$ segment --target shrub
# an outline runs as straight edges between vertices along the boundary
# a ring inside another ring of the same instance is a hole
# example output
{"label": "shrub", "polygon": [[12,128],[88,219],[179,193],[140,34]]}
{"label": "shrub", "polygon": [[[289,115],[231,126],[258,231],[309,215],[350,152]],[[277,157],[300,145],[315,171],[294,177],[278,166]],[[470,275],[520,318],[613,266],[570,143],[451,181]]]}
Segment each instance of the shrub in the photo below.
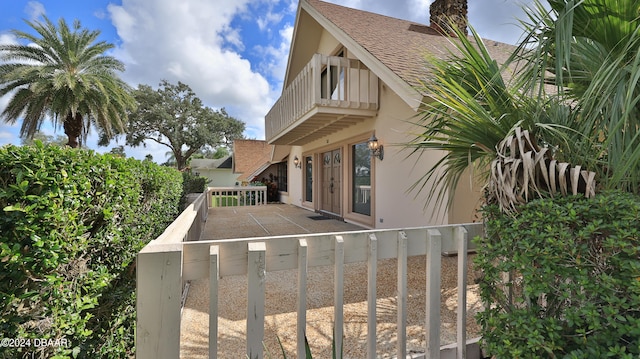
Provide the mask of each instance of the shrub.
{"label": "shrub", "polygon": [[183,181],[183,192],[185,195],[191,193],[203,193],[205,190],[209,178],[201,176],[197,176],[190,171],[182,171]]}
{"label": "shrub", "polygon": [[535,200],[523,206],[517,217],[501,214],[496,205],[485,208],[486,238],[476,238],[478,252],[475,261],[482,273],[479,289],[486,308],[478,317],[485,346],[489,353],[497,358],[520,358],[563,357],[567,358],[638,357],[640,352],[640,199],[634,195],[615,192],[602,194],[590,199],[579,197]]}
{"label": "shrub", "polygon": [[[0,148],[0,256],[3,269],[0,273],[0,333],[6,338],[30,339],[30,344],[20,348],[2,348],[0,358],[35,357],[123,358],[134,354],[135,299],[135,255],[146,243],[161,233],[176,216],[181,192],[181,174],[175,170],[158,166],[150,162],[99,154],[89,151],[48,146],[36,142],[35,146],[5,146]],[[51,339],[54,345],[36,346],[34,340]]]}

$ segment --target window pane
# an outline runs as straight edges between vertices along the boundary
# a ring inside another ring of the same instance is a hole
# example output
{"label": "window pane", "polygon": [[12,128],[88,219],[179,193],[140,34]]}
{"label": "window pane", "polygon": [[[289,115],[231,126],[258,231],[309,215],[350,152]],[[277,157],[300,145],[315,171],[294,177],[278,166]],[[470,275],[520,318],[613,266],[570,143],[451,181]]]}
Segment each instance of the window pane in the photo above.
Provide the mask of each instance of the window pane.
{"label": "window pane", "polygon": [[280,191],[287,192],[287,162],[283,162],[278,164],[277,168],[278,174],[277,183],[279,192]]}
{"label": "window pane", "polygon": [[352,197],[352,204],[353,212],[371,216],[371,155],[366,142],[352,146],[353,153],[352,154],[353,159],[352,176],[353,180]]}
{"label": "window pane", "polygon": [[306,158],[305,156],[305,201],[309,202],[313,202],[312,195],[312,184],[313,186],[312,177],[312,158],[311,156],[307,156]]}

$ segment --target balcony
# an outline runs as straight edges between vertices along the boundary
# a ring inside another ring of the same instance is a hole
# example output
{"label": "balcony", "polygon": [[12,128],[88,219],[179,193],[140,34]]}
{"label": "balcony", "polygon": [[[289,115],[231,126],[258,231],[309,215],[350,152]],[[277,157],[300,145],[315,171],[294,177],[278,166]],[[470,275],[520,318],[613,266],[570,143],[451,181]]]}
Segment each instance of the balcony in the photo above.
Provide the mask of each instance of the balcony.
{"label": "balcony", "polygon": [[358,60],[334,56],[315,54],[311,60],[285,90],[265,118],[266,139],[270,144],[283,145],[302,145],[354,125],[376,115],[378,108],[378,77]]}

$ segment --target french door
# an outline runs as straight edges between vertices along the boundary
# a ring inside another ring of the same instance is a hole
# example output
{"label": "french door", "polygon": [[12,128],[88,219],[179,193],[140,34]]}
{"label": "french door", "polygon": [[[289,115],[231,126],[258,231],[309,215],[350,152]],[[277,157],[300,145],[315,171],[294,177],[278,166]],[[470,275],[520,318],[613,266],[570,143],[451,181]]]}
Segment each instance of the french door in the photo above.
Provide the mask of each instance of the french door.
{"label": "french door", "polygon": [[334,150],[325,152],[321,155],[322,167],[322,178],[321,191],[322,193],[321,210],[335,214],[341,215],[342,203],[342,152],[339,148]]}

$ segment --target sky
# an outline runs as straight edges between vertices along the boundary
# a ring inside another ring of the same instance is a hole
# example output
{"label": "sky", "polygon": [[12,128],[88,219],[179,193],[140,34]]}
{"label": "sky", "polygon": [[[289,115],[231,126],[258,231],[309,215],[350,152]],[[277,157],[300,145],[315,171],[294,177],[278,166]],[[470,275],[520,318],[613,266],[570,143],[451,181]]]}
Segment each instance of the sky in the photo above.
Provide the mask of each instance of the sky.
{"label": "sky", "polygon": [[[42,20],[42,14],[55,22],[62,17],[71,25],[77,18],[86,29],[101,31],[99,39],[116,45],[108,54],[124,62],[126,70],[118,75],[134,89],[142,83],[157,88],[162,79],[172,83],[183,82],[190,86],[205,105],[215,109],[225,108],[228,114],[246,123],[245,137],[255,139],[264,139],[264,117],[280,95],[299,0],[38,0],[0,0],[0,44],[17,43],[10,30],[16,29],[34,33],[24,21]],[[533,0],[469,0],[469,22],[483,38],[516,44],[523,33],[518,25],[518,19],[524,19],[523,6],[530,6]],[[332,3],[425,24],[429,24],[429,5],[434,0],[325,0]],[[143,147],[125,147],[126,156],[142,159],[149,153],[158,164],[166,161],[169,148],[148,140]],[[12,126],[0,120],[0,146],[10,143],[20,145],[19,122]],[[87,141],[87,147],[102,153],[124,144],[124,138],[113,140],[107,147],[97,147],[97,132],[93,128]],[[55,129],[47,121],[41,130],[50,135],[64,135],[62,128]],[[4,109],[9,97],[0,97],[0,112]]]}

